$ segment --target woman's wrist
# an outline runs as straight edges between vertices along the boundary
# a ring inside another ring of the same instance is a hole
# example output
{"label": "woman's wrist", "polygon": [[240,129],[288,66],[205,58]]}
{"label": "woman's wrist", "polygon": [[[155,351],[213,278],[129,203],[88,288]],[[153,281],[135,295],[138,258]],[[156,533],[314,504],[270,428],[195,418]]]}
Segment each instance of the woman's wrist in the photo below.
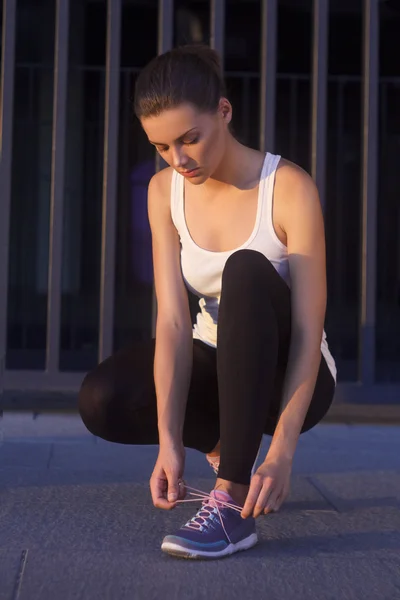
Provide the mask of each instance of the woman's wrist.
{"label": "woman's wrist", "polygon": [[160,424],[158,428],[159,434],[159,440],[160,446],[163,445],[163,446],[167,445],[171,447],[175,447],[182,446],[182,432],[180,428],[172,427],[160,426]]}

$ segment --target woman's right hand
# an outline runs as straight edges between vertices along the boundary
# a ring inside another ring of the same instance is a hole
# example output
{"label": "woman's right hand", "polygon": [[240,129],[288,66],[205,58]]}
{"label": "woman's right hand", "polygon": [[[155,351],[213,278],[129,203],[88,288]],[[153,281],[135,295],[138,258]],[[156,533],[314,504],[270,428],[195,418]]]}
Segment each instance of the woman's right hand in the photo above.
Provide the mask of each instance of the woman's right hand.
{"label": "woman's right hand", "polygon": [[160,446],[159,453],[150,481],[150,486],[153,503],[155,507],[168,510],[173,509],[176,505],[176,500],[184,499],[185,495],[184,485],[178,483],[182,481],[185,462],[185,449],[183,444],[165,443]]}

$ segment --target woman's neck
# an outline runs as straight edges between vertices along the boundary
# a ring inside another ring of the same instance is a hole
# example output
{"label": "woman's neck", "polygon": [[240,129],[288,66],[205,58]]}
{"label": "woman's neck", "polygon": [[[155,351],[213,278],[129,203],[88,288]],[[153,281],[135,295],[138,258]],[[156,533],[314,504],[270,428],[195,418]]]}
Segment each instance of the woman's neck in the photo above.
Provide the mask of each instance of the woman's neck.
{"label": "woman's neck", "polygon": [[256,150],[246,147],[230,135],[225,152],[222,159],[217,168],[210,178],[203,184],[208,190],[214,192],[227,187],[227,186],[239,189],[248,189],[254,186],[254,182],[258,180],[263,161],[263,154]]}

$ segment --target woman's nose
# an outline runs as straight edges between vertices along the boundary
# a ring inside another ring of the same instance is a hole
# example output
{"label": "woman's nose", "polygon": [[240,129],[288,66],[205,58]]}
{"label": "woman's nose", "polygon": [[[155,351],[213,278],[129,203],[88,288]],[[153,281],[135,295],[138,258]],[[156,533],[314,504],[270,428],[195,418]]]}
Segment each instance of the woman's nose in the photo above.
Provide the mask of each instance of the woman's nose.
{"label": "woman's nose", "polygon": [[172,151],[172,156],[173,164],[174,168],[178,169],[183,167],[187,164],[188,160],[188,158],[182,149],[178,148],[173,148]]}

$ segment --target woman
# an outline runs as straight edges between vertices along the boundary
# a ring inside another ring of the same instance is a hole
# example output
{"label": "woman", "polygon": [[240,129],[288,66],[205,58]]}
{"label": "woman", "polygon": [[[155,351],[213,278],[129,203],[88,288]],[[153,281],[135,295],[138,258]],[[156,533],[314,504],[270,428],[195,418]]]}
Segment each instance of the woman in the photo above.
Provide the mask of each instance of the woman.
{"label": "woman", "polygon": [[[152,177],[148,193],[148,211],[152,234],[154,272],[158,309],[155,341],[134,345],[113,355],[86,376],[79,397],[80,414],[89,431],[109,441],[131,444],[159,444],[159,454],[150,482],[154,506],[171,510],[185,497],[184,473],[185,447],[192,447],[206,454],[218,477],[210,495],[203,495],[203,507],[176,534],[165,537],[161,549],[177,556],[216,558],[251,547],[256,543],[255,517],[278,510],[288,493],[293,459],[299,435],[316,425],[326,414],[332,402],[336,381],[336,368],[325,338],[326,285],[324,223],[317,191],[312,179],[298,166],[278,156],[262,153],[241,144],[231,133],[232,106],[226,96],[217,54],[207,47],[180,47],[153,59],[138,77],[135,93],[135,111],[148,138],[169,166]],[[269,452],[253,476],[252,471],[264,432],[272,436]],[[192,330],[187,288],[199,296],[200,313]]]}

